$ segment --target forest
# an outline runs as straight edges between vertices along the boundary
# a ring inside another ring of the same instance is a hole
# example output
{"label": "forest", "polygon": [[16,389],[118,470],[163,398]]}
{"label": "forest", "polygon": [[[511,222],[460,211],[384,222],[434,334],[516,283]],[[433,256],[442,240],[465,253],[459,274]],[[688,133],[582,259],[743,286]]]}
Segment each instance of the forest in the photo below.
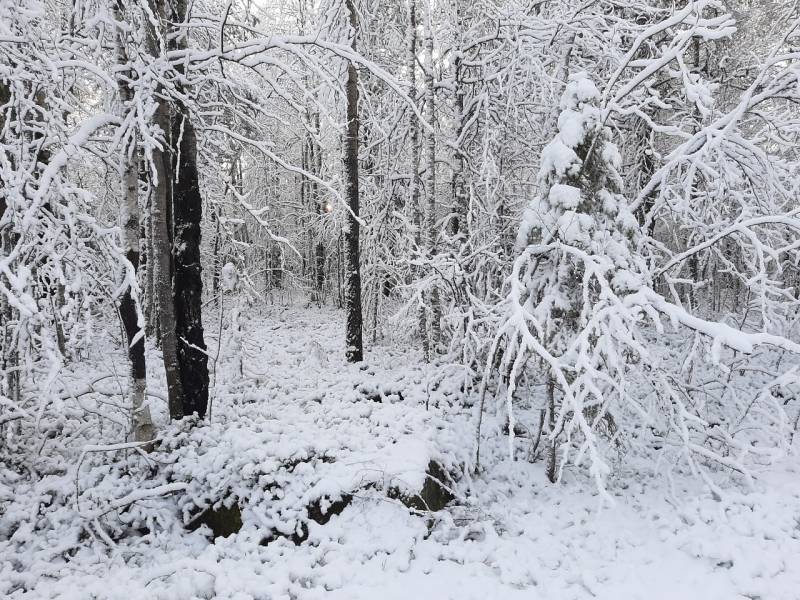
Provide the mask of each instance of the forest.
{"label": "forest", "polygon": [[786,0],[0,0],[0,597],[12,600],[337,600],[744,600],[800,600],[800,13],[800,2]]}

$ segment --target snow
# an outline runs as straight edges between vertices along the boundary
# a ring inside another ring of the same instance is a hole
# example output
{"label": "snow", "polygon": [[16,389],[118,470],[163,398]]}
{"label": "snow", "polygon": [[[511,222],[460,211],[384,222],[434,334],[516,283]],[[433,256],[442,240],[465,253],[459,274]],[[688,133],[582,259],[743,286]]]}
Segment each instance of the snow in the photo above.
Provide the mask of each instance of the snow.
{"label": "snow", "polygon": [[[573,98],[579,103],[584,103],[598,101],[602,98],[598,89],[587,73],[582,71],[570,75],[564,98]],[[567,100],[562,100],[562,108],[568,108],[571,102]]]}
{"label": "snow", "polygon": [[[460,372],[440,366],[424,366],[417,350],[398,348],[392,340],[369,349],[367,363],[351,366],[342,361],[343,316],[333,309],[272,308],[248,313],[243,331],[243,379],[233,368],[230,356],[220,366],[212,422],[200,428],[172,431],[171,442],[150,455],[168,463],[161,475],[142,481],[135,475],[142,458],[113,454],[124,469],[108,468],[108,459],[94,461],[101,447],[85,448],[82,468],[51,474],[38,485],[0,465],[0,594],[11,599],[290,599],[524,599],[729,600],[739,597],[794,600],[800,587],[800,461],[794,456],[761,468],[750,491],[730,479],[717,499],[699,480],[669,464],[670,477],[659,476],[643,462],[617,464],[607,486],[613,503],[601,496],[590,478],[569,467],[559,485],[547,482],[541,464],[524,461],[529,438],[516,436],[517,461],[511,462],[494,416],[482,441],[482,475],[472,474],[474,415],[458,391]],[[391,487],[411,492],[420,488],[430,459],[437,460],[459,479],[452,483],[456,499],[442,512],[416,514],[387,492]],[[198,506],[222,501],[237,496],[244,524],[240,533],[212,540],[204,527],[190,533],[181,525]],[[271,526],[288,535],[303,519],[303,508],[314,499],[333,500],[353,491],[351,504],[324,524],[307,521],[308,539],[299,545],[284,536],[265,541]],[[75,525],[108,510],[96,519],[115,540],[110,546],[96,531],[87,539]],[[150,518],[149,532],[117,537],[114,526]],[[108,348],[98,347],[81,369],[91,369]],[[76,463],[82,445],[76,444],[60,458]],[[79,507],[69,500],[77,480],[82,492]],[[164,407],[160,401],[153,410],[163,427]]]}
{"label": "snow", "polygon": [[580,201],[581,193],[580,189],[573,186],[562,184],[556,184],[551,187],[549,194],[549,200],[552,207],[560,207],[566,210],[573,210],[578,207]]}
{"label": "snow", "polygon": [[540,174],[553,172],[559,177],[563,177],[568,174],[575,174],[579,170],[580,164],[580,160],[572,147],[566,144],[558,136],[544,148],[540,163]]}
{"label": "snow", "polygon": [[233,291],[236,287],[238,276],[235,265],[231,262],[227,262],[220,271],[220,279],[224,290],[229,291]]}
{"label": "snow", "polygon": [[[465,598],[795,600],[800,598],[800,370],[797,176],[798,26],[758,2],[734,18],[718,0],[688,0],[673,8],[662,2],[490,2],[468,7],[429,1],[415,29],[415,2],[386,11],[382,4],[338,6],[275,3],[250,15],[250,3],[196,5],[180,24],[140,3],[50,6],[38,0],[0,0],[0,315],[0,599],[165,599]],[[117,311],[122,292],[131,291],[140,327],[154,320],[152,268],[153,233],[166,231],[154,184],[180,181],[186,165],[198,167],[205,219],[173,252],[200,251],[206,299],[176,319],[205,317],[211,388],[207,418],[169,422],[162,359],[147,332],[148,378],[128,381],[138,361],[127,353],[146,332],[121,331]],[[347,255],[362,265],[367,360],[349,365],[343,351],[361,356],[360,342],[343,340],[344,315],[324,302],[336,298],[353,309],[358,289],[341,269]],[[341,140],[347,125],[362,126],[360,210],[343,203]],[[167,151],[168,105],[179,105],[197,135]],[[124,192],[139,187],[141,229],[114,227]],[[159,437],[142,443],[131,419],[143,391]],[[358,68],[359,113],[344,121],[343,72]],[[358,257],[340,243],[354,221],[362,225]],[[142,185],[118,179],[142,151]],[[513,252],[506,242],[524,209]]]}

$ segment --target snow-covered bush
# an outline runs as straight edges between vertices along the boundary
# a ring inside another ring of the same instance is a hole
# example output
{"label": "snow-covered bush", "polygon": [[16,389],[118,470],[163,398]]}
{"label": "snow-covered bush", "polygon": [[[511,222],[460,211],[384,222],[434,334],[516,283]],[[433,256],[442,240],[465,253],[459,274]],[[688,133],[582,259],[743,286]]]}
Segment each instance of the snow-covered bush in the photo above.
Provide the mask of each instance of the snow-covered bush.
{"label": "snow-covered bush", "polygon": [[[797,352],[800,346],[783,337],[740,331],[725,323],[703,320],[652,291],[653,269],[639,253],[642,231],[622,195],[618,169],[622,161],[603,121],[610,115],[599,106],[601,95],[585,74],[572,75],[562,98],[556,138],[543,151],[539,182],[541,191],[526,210],[517,241],[518,254],[507,287],[506,301],[499,308],[501,319],[487,369],[500,353],[500,371],[506,386],[506,413],[513,452],[515,411],[513,405],[522,378],[538,380],[544,389],[539,435],[549,440],[548,474],[554,482],[568,463],[579,465],[588,456],[592,474],[601,488],[609,471],[610,443],[615,448],[677,449],[694,469],[709,460],[743,472],[750,457],[785,452],[792,418],[763,391],[751,403],[759,406],[759,418],[739,403],[729,406],[710,403],[692,393],[693,382],[683,374],[677,357],[663,358],[653,336],[664,338],[663,316],[679,327],[679,335],[695,337],[695,353],[707,343],[712,348],[710,376],[736,380],[723,361],[752,353],[758,345],[766,344]],[[752,436],[747,430],[767,431],[763,436]],[[760,381],[768,390],[772,381]]]}

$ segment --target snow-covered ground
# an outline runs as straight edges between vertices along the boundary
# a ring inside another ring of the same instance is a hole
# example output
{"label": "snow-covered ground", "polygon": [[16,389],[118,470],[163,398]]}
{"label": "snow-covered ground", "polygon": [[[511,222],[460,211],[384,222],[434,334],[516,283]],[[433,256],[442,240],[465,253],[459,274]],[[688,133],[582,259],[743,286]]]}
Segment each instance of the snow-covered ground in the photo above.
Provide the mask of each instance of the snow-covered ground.
{"label": "snow-covered ground", "polygon": [[[641,472],[616,474],[608,484],[612,503],[579,474],[568,471],[559,486],[546,481],[541,463],[507,460],[507,440],[489,425],[482,445],[483,470],[474,476],[469,468],[474,456],[474,413],[460,398],[460,371],[449,366],[424,367],[417,351],[397,348],[396,339],[369,349],[366,365],[347,365],[343,358],[343,317],[333,309],[272,308],[247,314],[242,339],[241,376],[236,346],[224,349],[219,364],[210,424],[191,431],[172,428],[173,443],[158,447],[149,460],[135,454],[88,452],[80,432],[49,456],[46,446],[29,467],[43,471],[60,460],[69,462],[45,477],[28,479],[0,466],[0,596],[16,599],[191,599],[195,598],[270,599],[528,599],[689,600],[800,599],[800,461],[795,457],[763,469],[750,491],[731,481],[722,498],[712,496],[699,481],[676,471],[671,478]],[[456,497],[446,509],[433,513],[409,510],[399,497],[420,489],[431,459],[459,478],[446,483]],[[242,507],[241,532],[213,540],[205,526],[190,532],[182,525],[200,510],[218,501]],[[341,502],[324,525],[307,519],[307,507],[316,504],[323,512]],[[76,381],[108,362],[107,352],[80,365]],[[152,390],[162,389],[155,362],[150,370]],[[164,406],[155,412],[164,424]]]}

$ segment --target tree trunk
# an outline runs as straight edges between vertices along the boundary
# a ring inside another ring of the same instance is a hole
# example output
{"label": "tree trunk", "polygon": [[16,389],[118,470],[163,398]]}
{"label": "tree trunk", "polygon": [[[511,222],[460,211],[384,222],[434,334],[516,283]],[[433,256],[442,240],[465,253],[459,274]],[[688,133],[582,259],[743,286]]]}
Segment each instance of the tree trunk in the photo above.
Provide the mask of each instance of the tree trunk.
{"label": "tree trunk", "polygon": [[[179,146],[173,162],[176,172],[173,178],[174,252],[174,271],[173,290],[177,344],[177,352],[183,395],[183,411],[186,416],[195,413],[202,419],[207,412],[209,380],[206,347],[203,334],[202,317],[202,270],[200,258],[202,207],[202,197],[200,192],[195,131],[186,106],[179,101],[173,125],[173,140],[177,140]],[[173,5],[172,23],[183,23],[187,17],[186,1],[180,0]],[[187,46],[185,30],[173,32],[170,44],[172,50],[185,50]],[[175,68],[183,75],[181,64]],[[177,83],[178,91],[183,91]]]}
{"label": "tree trunk", "polygon": [[202,419],[207,411],[209,381],[206,348],[203,335],[202,318],[202,284],[200,254],[200,225],[202,217],[202,199],[199,189],[199,179],[196,162],[196,141],[193,127],[185,114],[178,114],[173,124],[173,136],[181,135],[175,166],[177,172],[173,190],[174,240],[174,271],[173,290],[178,359],[183,393],[183,409],[185,416],[196,412]]}
{"label": "tree trunk", "polygon": [[135,441],[147,441],[153,438],[154,429],[149,409],[145,403],[146,377],[145,349],[142,313],[139,303],[139,296],[134,294],[140,255],[139,249],[138,176],[135,162],[130,156],[124,159],[122,188],[124,196],[122,210],[123,234],[123,246],[127,260],[131,263],[132,272],[128,274],[129,281],[119,307],[120,314],[126,333],[128,357],[130,361],[131,379],[130,399],[133,417],[133,433]]}
{"label": "tree trunk", "polygon": [[215,306],[219,309],[220,303],[220,273],[222,265],[220,256],[221,222],[220,209],[218,206],[211,214],[211,219],[214,224],[215,229],[212,255],[212,296]]}
{"label": "tree trunk", "polygon": [[[11,325],[16,316],[15,311],[5,294],[0,294],[0,324],[2,328],[0,340],[2,355],[2,363],[1,367],[5,374],[5,390],[0,381],[0,391],[16,403],[19,399],[19,377],[16,369],[18,361],[17,351],[15,347],[17,340],[11,329]],[[7,204],[6,193],[3,189],[3,182],[0,178],[0,256],[9,256],[14,245],[12,210]],[[0,106],[7,104],[11,98],[10,88],[0,79]],[[0,132],[2,132],[6,115],[0,111]]]}
{"label": "tree trunk", "polygon": [[463,81],[463,61],[461,40],[463,33],[463,15],[461,2],[456,1],[456,13],[458,46],[453,59],[454,73],[455,95],[456,143],[457,147],[454,153],[454,163],[452,185],[452,205],[450,218],[448,224],[448,233],[452,236],[459,236],[462,241],[468,237],[468,208],[469,200],[465,172],[465,162],[462,146],[467,116],[464,112],[465,85]]}
{"label": "tree trunk", "polygon": [[[349,362],[358,362],[363,360],[361,289],[359,243],[360,226],[358,221],[359,209],[359,174],[358,153],[359,149],[358,82],[358,74],[355,66],[351,61],[348,65],[346,89],[347,97],[347,132],[345,146],[345,165],[346,194],[349,211],[345,228],[346,261],[345,294],[345,301],[347,317],[346,328],[346,357]],[[356,50],[356,36],[358,29],[358,19],[353,0],[346,0],[352,37],[352,49]]]}
{"label": "tree trunk", "polygon": [[146,185],[146,198],[144,204],[144,211],[142,222],[144,232],[142,249],[145,259],[145,284],[144,305],[145,327],[146,336],[151,339],[155,339],[159,348],[161,343],[157,339],[157,315],[155,293],[154,262],[152,212],[153,192],[147,175],[146,166],[140,156],[140,181]]}
{"label": "tree trunk", "polygon": [[[300,228],[305,234],[307,238],[308,244],[302,253],[302,276],[305,281],[308,278],[309,270],[313,270],[312,250],[313,246],[313,234],[310,214],[306,214],[306,210],[311,204],[308,200],[309,193],[308,178],[306,173],[309,169],[308,163],[309,145],[308,135],[307,133],[301,146],[300,158],[302,173],[299,174],[299,189],[301,212],[298,218]],[[314,300],[312,291],[312,302]],[[311,279],[313,281],[313,273]]]}
{"label": "tree trunk", "polygon": [[172,241],[171,236],[172,224],[170,207],[172,194],[170,187],[171,159],[168,152],[170,135],[169,107],[161,101],[155,116],[155,122],[162,130],[165,136],[163,152],[153,152],[157,180],[154,192],[151,217],[153,222],[154,267],[155,285],[158,291],[158,312],[161,344],[167,383],[170,418],[176,420],[185,417],[183,405],[183,393],[178,360],[175,315],[172,293]]}
{"label": "tree trunk", "polygon": [[[132,411],[132,426],[134,440],[138,442],[148,441],[153,438],[154,429],[149,409],[145,402],[146,384],[146,368],[143,323],[141,307],[139,303],[139,295],[135,293],[138,286],[137,278],[140,260],[140,224],[138,204],[138,158],[134,139],[130,146],[124,149],[121,164],[123,202],[122,213],[123,249],[132,269],[125,276],[128,281],[119,308],[120,316],[124,326],[126,336],[131,378],[129,393]],[[121,76],[118,81],[118,88],[123,111],[127,109],[132,97],[132,91]],[[117,59],[120,66],[127,64],[128,59],[125,47],[125,33],[120,29],[117,33]],[[123,6],[118,1],[115,5],[115,16],[118,22],[124,22]]]}
{"label": "tree trunk", "polygon": [[557,479],[557,450],[558,448],[556,438],[554,434],[556,418],[555,392],[556,384],[555,379],[553,374],[549,372],[547,380],[547,410],[548,416],[547,420],[549,437],[546,452],[546,473],[548,478],[551,483],[556,483]]}
{"label": "tree trunk", "polygon": [[[325,279],[325,250],[323,240],[322,218],[325,213],[322,199],[319,193],[319,183],[315,180],[311,181],[311,192],[317,215],[316,244],[314,249],[315,257],[315,290],[317,302],[321,305],[323,300]],[[311,167],[314,175],[321,178],[322,172],[322,149],[318,146],[318,139],[311,139]],[[314,128],[318,137],[320,132],[319,112],[315,112]]]}
{"label": "tree trunk", "polygon": [[[171,141],[171,132],[169,108],[166,102],[162,100],[158,104],[154,117],[154,124],[162,131],[161,149],[154,149],[152,153],[152,174],[155,180],[151,182],[152,196],[151,212],[154,278],[154,285],[157,290],[158,318],[161,345],[166,378],[170,419],[177,420],[184,417],[183,400],[183,393],[177,354],[175,312],[172,295],[172,231],[171,206],[172,163],[170,155]],[[162,52],[159,46],[160,33],[153,30],[154,26],[151,22],[148,34],[148,51],[156,59]],[[159,18],[166,18],[167,12],[166,5],[159,0],[154,0],[151,11]]]}
{"label": "tree trunk", "polygon": [[[435,122],[434,55],[432,0],[428,0],[426,24],[426,36],[425,40],[427,57],[426,66],[426,81],[425,100],[427,117],[431,127],[426,133],[427,157],[427,208],[425,224],[427,258],[432,259],[436,252],[436,240],[437,236],[436,225],[436,173],[435,169],[436,151]],[[440,325],[441,311],[438,288],[434,285],[430,291],[428,302],[430,306],[430,340],[431,348],[437,348],[441,337]]]}
{"label": "tree trunk", "polygon": [[[414,227],[414,240],[417,250],[421,252],[423,247],[422,233],[423,223],[423,210],[420,200],[420,180],[419,169],[420,165],[419,128],[419,121],[413,113],[410,117],[411,162],[410,185],[410,205],[412,212],[412,220]],[[407,67],[409,74],[410,98],[416,102],[416,86],[417,27],[416,0],[409,0],[409,33]],[[428,360],[430,352],[429,339],[427,329],[427,319],[425,305],[421,304],[418,308],[417,313],[418,325],[424,357]]]}

